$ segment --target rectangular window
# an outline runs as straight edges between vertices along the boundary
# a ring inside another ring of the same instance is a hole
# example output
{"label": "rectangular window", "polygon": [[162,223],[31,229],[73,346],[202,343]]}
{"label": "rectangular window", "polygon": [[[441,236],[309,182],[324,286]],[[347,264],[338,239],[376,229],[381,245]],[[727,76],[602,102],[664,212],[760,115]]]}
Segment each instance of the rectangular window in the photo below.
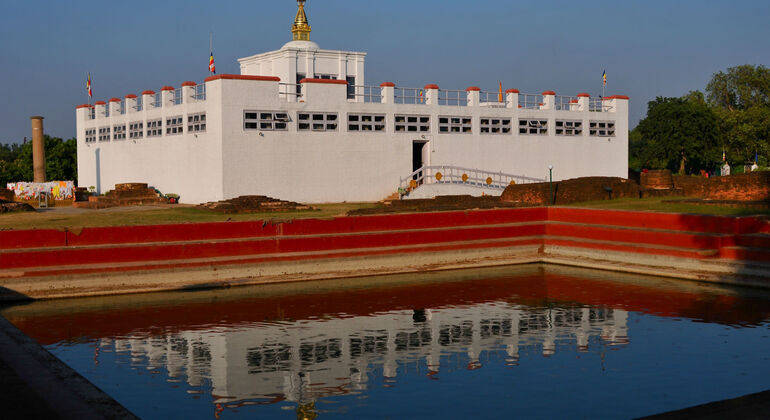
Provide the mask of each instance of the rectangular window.
{"label": "rectangular window", "polygon": [[288,130],[289,115],[285,112],[261,111],[244,111],[244,129],[249,130],[276,131],[284,131]]}
{"label": "rectangular window", "polygon": [[124,125],[115,125],[113,128],[113,139],[116,140],[124,140],[126,137],[126,126]]}
{"label": "rectangular window", "polygon": [[106,141],[110,141],[111,139],[111,128],[109,127],[103,127],[99,128],[99,133],[98,140],[101,142]]}
{"label": "rectangular window", "polygon": [[439,116],[438,129],[440,134],[457,133],[472,134],[472,118],[469,116]]}
{"label": "rectangular window", "polygon": [[610,137],[615,135],[615,121],[591,121],[590,124],[589,132],[591,136]]}
{"label": "rectangular window", "polygon": [[533,119],[519,119],[519,134],[536,135],[547,135],[548,130],[547,126],[548,122],[547,120]]}
{"label": "rectangular window", "polygon": [[155,120],[147,121],[147,137],[155,137],[163,135],[162,124],[162,120],[158,119],[159,120]]}
{"label": "rectangular window", "polygon": [[395,115],[395,132],[430,132],[430,116],[426,115]]}
{"label": "rectangular window", "polygon": [[385,114],[348,114],[348,131],[378,131],[380,132],[385,131]]}
{"label": "rectangular window", "polygon": [[85,141],[86,143],[95,142],[96,140],[96,129],[88,129],[86,130],[85,131]]}
{"label": "rectangular window", "polygon": [[143,137],[144,130],[144,126],[143,122],[135,122],[129,124],[129,138],[132,139],[139,139]]}
{"label": "rectangular window", "polygon": [[189,114],[187,123],[188,127],[187,132],[206,132],[206,113],[198,113],[196,114]]}
{"label": "rectangular window", "polygon": [[183,124],[184,120],[182,116],[171,117],[166,119],[166,135],[170,135],[181,134],[183,133]]}
{"label": "rectangular window", "polygon": [[480,130],[481,134],[511,134],[511,118],[486,117],[480,117]]}
{"label": "rectangular window", "polygon": [[336,131],[338,124],[338,113],[298,113],[298,131],[304,131],[308,130],[317,131]]}
{"label": "rectangular window", "polygon": [[572,136],[578,136],[582,135],[582,121],[557,120],[555,123],[555,135]]}

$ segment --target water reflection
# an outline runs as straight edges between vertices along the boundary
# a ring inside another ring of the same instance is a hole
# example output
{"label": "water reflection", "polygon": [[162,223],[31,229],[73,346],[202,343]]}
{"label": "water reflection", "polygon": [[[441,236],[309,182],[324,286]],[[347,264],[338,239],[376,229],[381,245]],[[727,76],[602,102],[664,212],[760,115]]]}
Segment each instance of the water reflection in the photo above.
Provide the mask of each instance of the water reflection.
{"label": "water reflection", "polygon": [[586,352],[592,337],[611,345],[628,344],[627,311],[600,307],[533,308],[501,301],[459,307],[394,311],[366,316],[286,322],[256,323],[223,330],[186,331],[149,337],[141,336],[100,340],[99,349],[129,355],[132,363],[150,370],[165,369],[170,380],[182,379],[192,387],[200,387],[209,380],[215,404],[231,405],[238,402],[273,403],[286,400],[300,404],[307,404],[324,397],[366,391],[371,367],[381,368],[385,378],[394,379],[399,376],[399,366],[423,360],[432,375],[459,367],[455,365],[441,366],[442,355],[467,354],[467,365],[459,368],[474,369],[483,368],[480,356],[484,351],[494,352],[504,350],[508,364],[518,361],[520,347],[538,348],[544,356],[553,355],[562,345]]}
{"label": "water reflection", "polygon": [[93,346],[93,363],[89,370],[119,383],[116,366],[131,366],[136,373],[147,372],[161,377],[175,388],[181,385],[188,398],[209,400],[215,416],[247,406],[290,404],[301,418],[314,418],[318,402],[338,396],[371,394],[374,385],[397,386],[401,377],[418,374],[432,380],[458,376],[449,373],[502,368],[522,369],[533,363],[532,354],[550,357],[560,353],[603,353],[608,347],[626,352],[629,344],[629,312],[649,313],[665,317],[681,317],[728,325],[761,325],[768,317],[767,296],[747,297],[739,290],[659,279],[538,266],[517,267],[349,280],[187,293],[159,294],[33,303],[4,309],[1,314],[60,356],[69,347]]}

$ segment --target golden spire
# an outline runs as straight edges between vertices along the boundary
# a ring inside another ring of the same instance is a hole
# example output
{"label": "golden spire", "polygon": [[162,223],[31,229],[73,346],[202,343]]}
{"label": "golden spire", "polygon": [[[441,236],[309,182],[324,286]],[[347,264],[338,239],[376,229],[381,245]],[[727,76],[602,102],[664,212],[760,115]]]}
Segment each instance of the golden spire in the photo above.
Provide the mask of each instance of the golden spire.
{"label": "golden spire", "polygon": [[309,41],[309,35],[311,31],[311,27],[308,22],[304,9],[304,4],[306,0],[297,0],[298,4],[298,10],[295,19],[294,23],[292,26],[293,40]]}

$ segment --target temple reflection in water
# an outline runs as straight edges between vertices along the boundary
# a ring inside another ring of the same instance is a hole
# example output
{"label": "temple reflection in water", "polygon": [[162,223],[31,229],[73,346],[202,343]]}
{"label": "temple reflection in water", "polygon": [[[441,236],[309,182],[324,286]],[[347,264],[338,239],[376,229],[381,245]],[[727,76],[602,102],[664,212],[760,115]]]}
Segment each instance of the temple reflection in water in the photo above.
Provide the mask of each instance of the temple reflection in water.
{"label": "temple reflection in water", "polygon": [[[621,345],[629,342],[626,322],[627,311],[603,307],[535,308],[501,302],[435,309],[400,310],[363,316],[238,325],[231,328],[202,331],[190,330],[149,337],[143,336],[101,340],[99,347],[130,355],[133,363],[152,369],[166,369],[170,380],[183,380],[193,387],[201,387],[209,380],[215,403],[228,404],[241,402],[266,403],[288,400],[302,405],[327,396],[361,392],[367,389],[368,373],[380,367],[385,378],[397,378],[400,365],[424,361],[430,376],[444,370],[482,368],[481,352],[504,352],[507,364],[517,362],[520,349],[525,348],[550,356],[560,347],[587,351],[592,340],[598,340],[604,345]],[[442,367],[442,356],[467,355],[467,363],[460,367],[455,363]]]}
{"label": "temple reflection in water", "polygon": [[[746,348],[747,341],[761,349],[770,315],[770,294],[757,291],[553,266],[531,265],[238,288],[34,302],[0,309],[2,315],[82,374],[144,418],[207,418],[223,415],[282,418],[293,410],[299,419],[325,415],[359,418],[368,417],[464,417],[513,409],[527,417],[558,417],[565,409],[595,417],[618,417],[617,406],[623,406],[623,418],[650,414],[724,397],[724,383],[745,393],[766,388],[767,364],[762,353]],[[680,381],[665,391],[670,397],[661,397],[661,382]],[[634,343],[629,342],[629,325],[634,329]],[[699,392],[699,400],[687,400],[687,396]],[[623,402],[607,406],[607,399]]]}

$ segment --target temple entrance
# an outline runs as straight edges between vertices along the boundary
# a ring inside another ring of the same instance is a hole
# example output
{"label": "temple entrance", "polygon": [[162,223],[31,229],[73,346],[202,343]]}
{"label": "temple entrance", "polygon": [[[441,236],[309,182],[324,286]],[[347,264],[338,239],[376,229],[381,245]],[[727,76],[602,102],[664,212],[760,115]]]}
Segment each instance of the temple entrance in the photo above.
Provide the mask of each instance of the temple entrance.
{"label": "temple entrance", "polygon": [[[413,140],[412,151],[412,168],[413,172],[417,171],[424,166],[429,165],[429,142],[424,140]],[[421,184],[422,174],[418,172],[413,175],[413,179],[420,180]]]}

